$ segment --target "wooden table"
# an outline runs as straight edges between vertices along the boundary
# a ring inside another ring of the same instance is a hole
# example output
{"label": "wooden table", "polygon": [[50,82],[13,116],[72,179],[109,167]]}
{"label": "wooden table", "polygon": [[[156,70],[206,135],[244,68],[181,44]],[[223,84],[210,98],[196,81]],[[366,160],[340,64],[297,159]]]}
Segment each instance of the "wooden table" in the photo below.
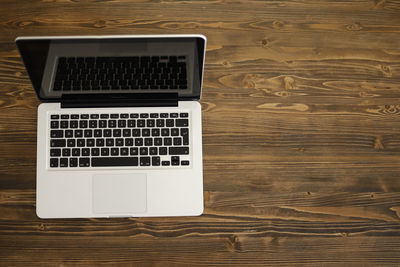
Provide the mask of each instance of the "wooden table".
{"label": "wooden table", "polygon": [[[396,0],[318,1],[283,0],[279,1],[171,1],[88,1],[82,2],[63,0],[19,1],[3,0],[0,5],[0,265],[68,265],[77,264],[96,265],[105,264],[126,265],[248,265],[311,264],[322,265],[351,264],[394,265],[400,262],[400,5]],[[203,121],[205,211],[201,217],[39,220],[35,213],[35,183],[36,119],[38,102],[13,42],[17,36],[48,35],[161,34],[200,33],[209,37],[202,99]]]}

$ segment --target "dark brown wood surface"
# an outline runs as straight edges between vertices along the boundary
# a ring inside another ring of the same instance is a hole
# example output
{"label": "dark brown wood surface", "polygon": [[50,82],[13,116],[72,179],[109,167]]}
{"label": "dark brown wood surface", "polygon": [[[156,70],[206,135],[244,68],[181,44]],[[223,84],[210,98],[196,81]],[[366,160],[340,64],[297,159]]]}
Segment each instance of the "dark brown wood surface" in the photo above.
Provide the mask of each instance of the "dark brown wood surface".
{"label": "dark brown wood surface", "polygon": [[[1,0],[0,5],[0,265],[98,265],[102,264],[125,265],[281,265],[293,264],[328,265],[399,265],[400,259],[400,2],[395,0],[319,1],[315,0],[247,1],[236,0],[188,1],[106,1],[33,0],[29,1]],[[158,34],[199,33],[208,36],[208,43],[202,100],[205,210],[201,217],[50,220],[37,219],[35,212],[35,169],[37,100],[14,44],[16,36],[52,35]]]}

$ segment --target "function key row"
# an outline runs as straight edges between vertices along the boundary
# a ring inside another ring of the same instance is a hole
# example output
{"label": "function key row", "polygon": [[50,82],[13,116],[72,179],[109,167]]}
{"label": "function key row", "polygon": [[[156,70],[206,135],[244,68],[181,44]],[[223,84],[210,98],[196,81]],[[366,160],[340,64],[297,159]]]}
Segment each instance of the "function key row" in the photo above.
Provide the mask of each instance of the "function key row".
{"label": "function key row", "polygon": [[189,123],[188,119],[181,118],[179,119],[130,119],[126,120],[122,119],[100,120],[60,120],[62,121],[54,120],[50,120],[50,125],[51,129],[65,129],[69,128],[73,129],[82,128],[84,129],[89,128],[134,128],[142,128],[146,127],[150,128],[159,127],[163,128],[166,127],[168,128],[173,127],[188,127]]}
{"label": "function key row", "polygon": [[188,117],[188,113],[129,113],[122,113],[120,114],[116,113],[113,113],[109,114],[70,114],[72,115],[66,114],[55,114],[51,115],[51,120],[62,119],[97,119],[102,118],[100,119],[119,118],[178,118],[178,117],[182,118],[186,118]]}

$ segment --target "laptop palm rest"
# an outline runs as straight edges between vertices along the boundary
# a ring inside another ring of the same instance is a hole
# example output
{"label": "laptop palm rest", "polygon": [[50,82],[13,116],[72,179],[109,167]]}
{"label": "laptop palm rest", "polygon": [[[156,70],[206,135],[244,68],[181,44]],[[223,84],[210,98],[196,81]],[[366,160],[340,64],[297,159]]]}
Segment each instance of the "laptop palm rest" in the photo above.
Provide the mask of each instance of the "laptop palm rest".
{"label": "laptop palm rest", "polygon": [[126,215],[146,212],[147,206],[147,178],[146,174],[97,174],[92,176],[93,200],[93,212],[96,214],[107,214]]}

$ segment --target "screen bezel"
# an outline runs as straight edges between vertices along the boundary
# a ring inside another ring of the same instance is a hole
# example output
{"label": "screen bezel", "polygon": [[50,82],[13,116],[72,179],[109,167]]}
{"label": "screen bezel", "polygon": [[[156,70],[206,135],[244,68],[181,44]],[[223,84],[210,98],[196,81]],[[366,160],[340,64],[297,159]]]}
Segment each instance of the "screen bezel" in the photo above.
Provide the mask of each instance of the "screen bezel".
{"label": "screen bezel", "polygon": [[[60,102],[62,97],[57,97],[53,98],[49,97],[43,97],[40,95],[41,89],[41,81],[42,79],[46,61],[48,48],[51,41],[56,40],[66,40],[71,41],[75,40],[79,41],[92,40],[99,40],[104,39],[111,40],[115,39],[116,41],[122,39],[126,40],[129,39],[145,39],[147,38],[151,39],[170,38],[180,39],[178,38],[192,39],[196,39],[197,52],[199,67],[198,69],[199,73],[199,84],[192,91],[197,93],[187,96],[178,96],[178,100],[199,100],[201,96],[203,79],[206,43],[207,40],[205,36],[200,34],[180,34],[176,35],[121,35],[99,36],[55,36],[33,37],[20,37],[16,38],[15,42],[24,64],[28,74],[37,96],[41,102]],[[46,50],[46,55],[43,55],[44,51],[37,50],[37,45],[45,50]],[[135,92],[130,92],[130,94],[142,94]]]}

